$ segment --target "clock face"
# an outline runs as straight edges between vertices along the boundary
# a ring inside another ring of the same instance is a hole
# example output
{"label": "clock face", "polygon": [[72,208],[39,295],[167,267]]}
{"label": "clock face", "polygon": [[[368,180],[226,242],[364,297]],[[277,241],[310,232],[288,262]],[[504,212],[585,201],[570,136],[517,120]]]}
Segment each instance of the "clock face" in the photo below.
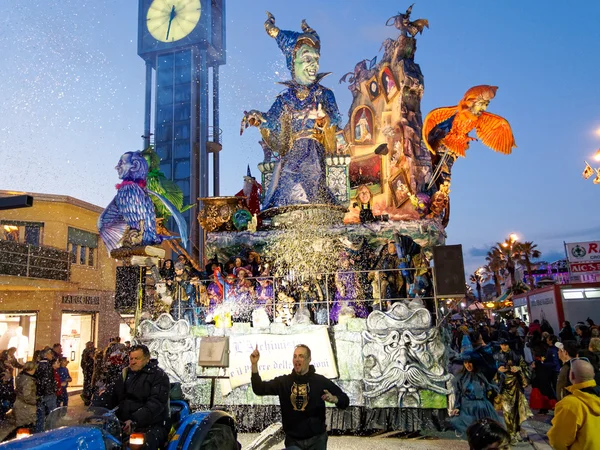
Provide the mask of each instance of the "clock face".
{"label": "clock face", "polygon": [[183,38],[193,31],[199,21],[201,13],[201,5],[200,0],[153,0],[149,8],[147,14],[147,28],[151,35],[157,40],[163,42],[174,42]]}

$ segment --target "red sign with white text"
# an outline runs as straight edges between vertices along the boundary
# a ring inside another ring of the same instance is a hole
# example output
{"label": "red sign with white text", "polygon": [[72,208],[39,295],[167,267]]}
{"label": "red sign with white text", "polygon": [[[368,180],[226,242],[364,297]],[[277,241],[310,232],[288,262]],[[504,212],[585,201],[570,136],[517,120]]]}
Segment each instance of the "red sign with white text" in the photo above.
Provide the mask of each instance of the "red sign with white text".
{"label": "red sign with white text", "polygon": [[575,274],[578,273],[587,273],[600,272],[600,262],[590,262],[588,263],[571,263],[570,265],[571,273]]}

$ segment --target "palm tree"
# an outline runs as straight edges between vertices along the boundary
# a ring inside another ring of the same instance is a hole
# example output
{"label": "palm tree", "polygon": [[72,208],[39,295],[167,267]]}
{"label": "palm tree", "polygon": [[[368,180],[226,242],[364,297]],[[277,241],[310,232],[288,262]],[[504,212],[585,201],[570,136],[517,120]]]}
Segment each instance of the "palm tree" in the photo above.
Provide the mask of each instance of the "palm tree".
{"label": "palm tree", "polygon": [[497,254],[500,259],[501,259],[503,267],[509,272],[511,282],[511,286],[516,285],[515,270],[515,261],[519,254],[517,250],[519,243],[516,241],[508,239],[501,243],[497,243],[495,247],[492,248]]}
{"label": "palm tree", "polygon": [[529,284],[532,289],[534,288],[534,280],[532,272],[531,260],[540,258],[542,254],[537,248],[537,245],[530,241],[528,241],[521,243],[515,243],[515,249],[518,253],[518,260],[520,263],[525,265],[528,274]]}
{"label": "palm tree", "polygon": [[487,264],[483,267],[487,272],[492,274],[492,277],[495,285],[496,295],[497,297],[501,296],[502,292],[500,281],[500,271],[503,269],[504,265],[499,253],[494,246],[488,253],[486,257]]}

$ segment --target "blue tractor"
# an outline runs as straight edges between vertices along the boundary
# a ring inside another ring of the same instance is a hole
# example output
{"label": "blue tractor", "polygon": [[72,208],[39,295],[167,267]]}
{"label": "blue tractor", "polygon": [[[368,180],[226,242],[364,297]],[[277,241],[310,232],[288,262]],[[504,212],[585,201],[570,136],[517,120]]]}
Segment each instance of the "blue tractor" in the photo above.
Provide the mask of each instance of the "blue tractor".
{"label": "blue tractor", "polygon": [[[17,435],[16,439],[0,444],[0,450],[23,450],[27,449],[62,450],[137,450],[143,448],[144,442],[143,434],[134,433],[129,436],[124,436],[114,411],[96,407],[77,406],[58,408],[51,412],[46,421],[46,432],[23,437],[23,433]],[[169,441],[165,443],[164,450],[240,450],[241,446],[237,440],[237,433],[235,420],[231,415],[219,410],[196,412],[191,412],[187,402],[180,400],[170,400],[172,426]]]}

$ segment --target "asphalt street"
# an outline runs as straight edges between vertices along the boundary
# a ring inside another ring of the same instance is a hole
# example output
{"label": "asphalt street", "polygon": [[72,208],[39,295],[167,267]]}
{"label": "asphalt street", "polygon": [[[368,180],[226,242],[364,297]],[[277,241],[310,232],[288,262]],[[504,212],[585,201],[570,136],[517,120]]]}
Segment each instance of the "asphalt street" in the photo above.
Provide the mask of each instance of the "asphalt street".
{"label": "asphalt street", "polygon": [[[381,450],[392,449],[415,450],[435,450],[439,449],[452,450],[468,450],[469,447],[464,437],[458,437],[450,430],[445,432],[429,432],[422,436],[417,437],[398,435],[384,438],[378,437],[356,436],[330,436],[328,442],[328,449],[337,450]],[[544,421],[547,416],[537,416],[527,422],[532,433],[541,433],[538,437],[539,444],[534,446],[526,441],[510,448],[527,450],[534,448],[541,450],[550,449],[550,447],[544,447],[545,432],[550,428]],[[259,433],[239,433],[238,440],[242,445],[242,449],[246,448],[257,437]],[[81,405],[80,391],[76,388],[70,395],[69,402],[70,406]],[[285,448],[282,442],[272,446],[268,450],[281,450]]]}

